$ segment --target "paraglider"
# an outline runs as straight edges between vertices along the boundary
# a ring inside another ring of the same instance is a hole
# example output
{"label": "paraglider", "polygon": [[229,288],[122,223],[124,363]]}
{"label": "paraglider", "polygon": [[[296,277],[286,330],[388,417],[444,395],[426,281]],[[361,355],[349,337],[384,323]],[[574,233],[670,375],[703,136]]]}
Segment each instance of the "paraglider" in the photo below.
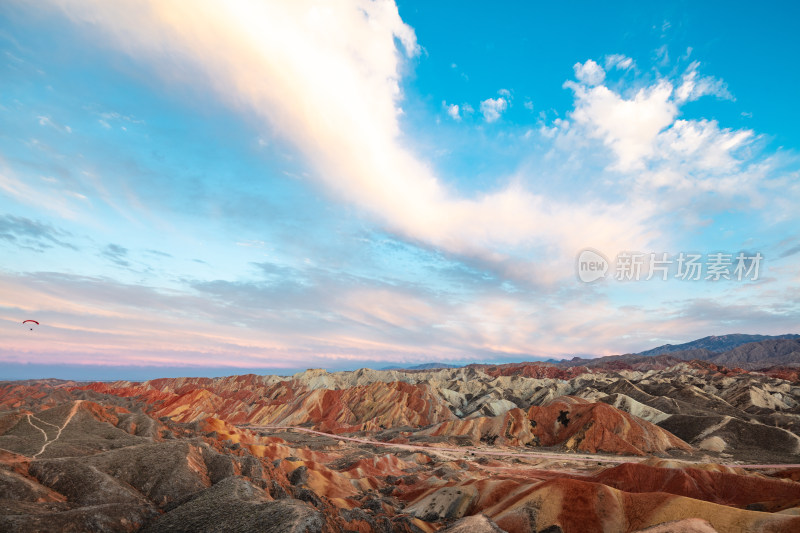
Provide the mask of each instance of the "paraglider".
{"label": "paraglider", "polygon": [[[39,326],[39,322],[35,320],[30,320],[30,319],[22,322],[23,325],[25,325],[29,323],[35,324],[38,326]],[[28,328],[32,331],[33,331],[33,328],[31,327]]]}

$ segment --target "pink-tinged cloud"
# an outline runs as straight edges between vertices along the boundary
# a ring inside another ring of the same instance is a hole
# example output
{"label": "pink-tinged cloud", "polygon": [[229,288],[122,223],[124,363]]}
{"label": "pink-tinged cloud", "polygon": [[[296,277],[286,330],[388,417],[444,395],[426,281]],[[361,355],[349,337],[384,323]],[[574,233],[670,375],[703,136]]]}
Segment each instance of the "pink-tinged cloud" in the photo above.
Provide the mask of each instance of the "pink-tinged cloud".
{"label": "pink-tinged cloud", "polygon": [[249,1],[121,1],[117,2],[53,0],[66,16],[99,38],[149,65],[168,83],[186,88],[197,85],[210,87],[220,98],[250,120],[261,122],[295,145],[317,171],[317,179],[342,200],[357,205],[388,229],[410,239],[454,254],[477,259],[506,276],[546,285],[564,277],[562,272],[531,259],[531,250],[544,250],[555,262],[565,260],[586,244],[586,227],[592,227],[592,245],[609,249],[640,249],[658,232],[644,227],[652,209],[643,200],[633,205],[604,202],[573,204],[556,201],[520,186],[514,178],[505,178],[506,185],[467,199],[444,184],[429,163],[408,150],[397,118],[403,113],[400,81],[406,65],[403,57],[419,53],[414,31],[402,21],[393,1],[352,0],[321,4],[310,0],[261,2]]}
{"label": "pink-tinged cloud", "polygon": [[[401,288],[367,287],[354,291],[333,286],[322,287],[332,298],[307,309],[302,296],[282,302],[279,311],[244,299],[241,292],[202,294],[190,289],[165,291],[113,282],[105,279],[43,274],[31,277],[0,274],[0,332],[4,340],[0,361],[19,363],[255,368],[296,368],[300,366],[359,366],[359,361],[385,362],[476,361],[546,357],[570,357],[575,354],[602,355],[642,350],[666,342],[698,338],[727,324],[725,333],[745,330],[776,334],[790,332],[797,317],[785,312],[781,294],[776,294],[756,310],[749,303],[751,289],[745,290],[725,304],[699,298],[671,308],[656,304],[649,307],[618,306],[599,296],[593,302],[575,298],[555,307],[546,297],[523,299],[510,295],[481,295],[466,303],[442,301]],[[20,322],[32,316],[42,323],[33,333]],[[253,284],[248,291],[258,293],[259,287]],[[659,290],[653,285],[642,290]],[[20,307],[19,302],[35,302]]]}

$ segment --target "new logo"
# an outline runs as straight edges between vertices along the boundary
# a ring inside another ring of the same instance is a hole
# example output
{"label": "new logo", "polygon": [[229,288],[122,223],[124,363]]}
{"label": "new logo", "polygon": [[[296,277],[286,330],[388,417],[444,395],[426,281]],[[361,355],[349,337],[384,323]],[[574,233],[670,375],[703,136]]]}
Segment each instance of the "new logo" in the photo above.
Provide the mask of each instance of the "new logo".
{"label": "new logo", "polygon": [[587,248],[580,252],[577,258],[576,266],[578,278],[583,282],[589,283],[605,277],[609,269],[609,263],[605,256],[596,250]]}

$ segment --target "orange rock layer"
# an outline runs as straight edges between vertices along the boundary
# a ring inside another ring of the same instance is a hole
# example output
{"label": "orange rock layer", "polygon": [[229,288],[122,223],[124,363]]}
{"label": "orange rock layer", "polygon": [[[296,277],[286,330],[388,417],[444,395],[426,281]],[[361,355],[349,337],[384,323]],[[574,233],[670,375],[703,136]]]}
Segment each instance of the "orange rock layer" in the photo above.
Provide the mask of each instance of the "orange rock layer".
{"label": "orange rock layer", "polygon": [[621,454],[640,455],[665,452],[670,449],[678,449],[691,452],[691,446],[660,427],[604,403],[593,403],[581,398],[566,396],[556,399],[543,406],[532,406],[528,411],[528,417],[533,428],[532,432],[538,443],[543,446],[564,445],[567,449],[591,453],[604,452]]}
{"label": "orange rock layer", "polygon": [[237,376],[216,380],[204,378],[159,379],[139,384],[125,383],[94,383],[82,388],[97,392],[135,398],[152,405],[155,415],[171,417],[174,421],[191,422],[213,416],[235,424],[270,425],[311,425],[322,431],[338,433],[406,426],[417,427],[445,422],[456,418],[445,403],[426,384],[414,385],[403,382],[375,382],[367,385],[335,390],[323,389],[310,390],[300,383],[288,381],[271,384],[259,382],[259,376]]}

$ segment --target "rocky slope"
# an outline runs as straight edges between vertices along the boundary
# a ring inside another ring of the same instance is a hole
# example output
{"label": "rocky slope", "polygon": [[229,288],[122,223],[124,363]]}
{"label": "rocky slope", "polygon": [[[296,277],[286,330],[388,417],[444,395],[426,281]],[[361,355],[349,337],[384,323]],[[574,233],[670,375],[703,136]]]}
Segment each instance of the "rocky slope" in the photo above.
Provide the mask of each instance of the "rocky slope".
{"label": "rocky slope", "polygon": [[630,455],[643,455],[661,453],[674,449],[689,452],[693,449],[685,442],[663,429],[643,419],[603,402],[591,402],[582,398],[564,395],[541,406],[531,406],[528,412],[528,418],[533,426],[534,444],[545,446],[563,445],[569,451],[624,453]]}
{"label": "rocky slope", "polygon": [[666,355],[633,362],[616,359],[565,368],[551,364],[477,365],[455,369],[335,372],[311,370],[288,377],[255,375],[86,384],[53,381],[0,384],[0,531],[510,531],[636,531],[654,527],[701,531],[800,531],[800,467],[736,468],[737,461],[794,464],[800,451],[800,382],[785,366],[766,372],[744,371],[704,361],[681,361]]}
{"label": "rocky slope", "polygon": [[[116,396],[147,404],[154,415],[185,423],[216,416],[232,424],[305,426],[332,433],[387,432],[385,438],[403,438],[411,441],[438,438],[458,443],[495,441],[517,446],[558,447],[581,451],[633,454],[688,450],[687,443],[703,451],[749,458],[765,457],[786,461],[800,446],[796,432],[800,429],[800,386],[792,372],[764,373],[727,368],[710,362],[667,360],[660,356],[632,364],[621,364],[617,359],[589,368],[583,365],[564,370],[548,364],[521,364],[407,372],[370,370],[330,373],[318,369],[287,377],[247,375],[214,379],[202,378],[163,379],[140,383],[95,383],[73,389]],[[564,411],[577,422],[568,427],[553,421]],[[548,408],[552,401],[570,396],[570,408]],[[544,416],[544,422],[534,429],[527,421]],[[522,418],[515,410],[529,413]]]}

